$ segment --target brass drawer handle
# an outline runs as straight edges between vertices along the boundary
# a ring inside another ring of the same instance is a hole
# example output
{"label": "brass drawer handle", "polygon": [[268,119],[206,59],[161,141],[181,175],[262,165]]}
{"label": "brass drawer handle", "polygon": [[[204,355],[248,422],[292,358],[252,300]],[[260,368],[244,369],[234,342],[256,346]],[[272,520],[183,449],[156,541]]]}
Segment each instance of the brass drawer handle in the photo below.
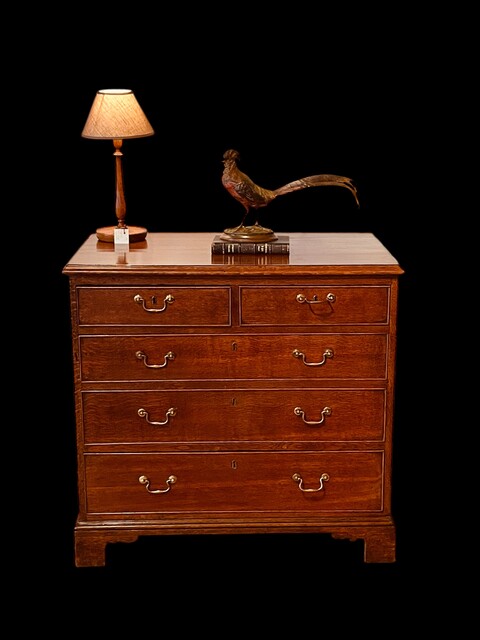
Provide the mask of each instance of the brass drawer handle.
{"label": "brass drawer handle", "polygon": [[301,417],[305,424],[310,425],[321,425],[325,421],[325,417],[331,415],[332,411],[331,407],[326,406],[321,412],[321,419],[318,421],[309,421],[305,419],[305,412],[299,407],[294,408],[294,414]]}
{"label": "brass drawer handle", "polygon": [[326,302],[330,304],[336,301],[336,296],[332,293],[328,293],[324,300],[318,300],[316,293],[310,301],[304,294],[298,294],[296,297],[297,302],[301,303],[314,304],[320,304]]}
{"label": "brass drawer handle", "polygon": [[171,475],[166,479],[167,488],[162,490],[158,489],[154,490],[150,489],[150,481],[148,477],[143,475],[138,478],[140,483],[146,486],[146,489],[149,493],[154,494],[166,493],[166,492],[170,491],[171,485],[175,483],[177,480],[176,476]]}
{"label": "brass drawer handle", "polygon": [[[163,307],[159,308],[150,308],[146,306],[145,299],[137,293],[133,299],[137,304],[141,304],[144,310],[151,313],[158,313],[163,312],[167,309],[168,305],[173,303],[176,300],[172,294],[168,294],[164,299]],[[156,299],[153,295],[151,299],[153,304],[156,304]]]}
{"label": "brass drawer handle", "polygon": [[327,482],[329,480],[329,476],[326,472],[321,475],[319,480],[320,484],[319,488],[315,489],[304,489],[302,485],[303,481],[302,477],[298,473],[294,473],[292,477],[293,480],[298,483],[299,489],[304,492],[316,492],[320,491],[324,489],[323,482]]}
{"label": "brass drawer handle", "polygon": [[152,421],[149,419],[149,415],[147,411],[143,408],[139,408],[137,412],[139,417],[144,417],[147,423],[154,426],[161,426],[166,425],[169,421],[170,416],[175,416],[177,412],[177,408],[171,407],[166,412],[166,419],[163,421]]}
{"label": "brass drawer handle", "polygon": [[323,354],[323,360],[319,362],[307,362],[305,354],[297,349],[292,352],[292,355],[297,358],[301,358],[306,366],[321,366],[325,364],[327,358],[333,358],[334,353],[332,349],[327,348]]}
{"label": "brass drawer handle", "polygon": [[147,364],[147,357],[145,353],[141,351],[137,351],[135,355],[137,359],[142,360],[145,366],[149,368],[155,368],[153,369],[163,368],[167,366],[169,360],[175,360],[175,354],[170,351],[165,354],[163,364]]}

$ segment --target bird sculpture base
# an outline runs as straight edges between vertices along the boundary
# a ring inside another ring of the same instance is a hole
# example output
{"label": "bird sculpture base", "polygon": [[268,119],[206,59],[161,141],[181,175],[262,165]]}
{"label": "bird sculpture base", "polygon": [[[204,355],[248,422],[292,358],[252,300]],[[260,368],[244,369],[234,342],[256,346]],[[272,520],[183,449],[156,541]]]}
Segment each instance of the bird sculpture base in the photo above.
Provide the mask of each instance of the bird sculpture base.
{"label": "bird sculpture base", "polygon": [[240,225],[234,228],[225,229],[223,235],[220,236],[221,240],[233,242],[244,242],[257,243],[272,242],[277,240],[277,237],[273,231],[256,223],[256,224],[249,226]]}

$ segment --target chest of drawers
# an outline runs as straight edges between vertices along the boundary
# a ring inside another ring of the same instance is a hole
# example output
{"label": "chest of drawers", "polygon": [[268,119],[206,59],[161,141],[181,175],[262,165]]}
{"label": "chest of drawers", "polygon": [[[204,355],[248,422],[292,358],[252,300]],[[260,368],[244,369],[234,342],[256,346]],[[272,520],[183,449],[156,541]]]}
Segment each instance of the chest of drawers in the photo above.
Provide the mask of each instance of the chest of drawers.
{"label": "chest of drawers", "polygon": [[75,527],[75,566],[104,566],[106,544],[135,541],[140,536],[170,534],[291,533],[330,533],[334,538],[363,539],[365,562],[395,562],[395,526],[391,510],[391,476],[398,279],[403,271],[396,260],[371,233],[290,233],[290,255],[211,256],[212,233],[154,233],[122,254],[91,235],[62,270],[69,277],[75,393],[79,512]]}

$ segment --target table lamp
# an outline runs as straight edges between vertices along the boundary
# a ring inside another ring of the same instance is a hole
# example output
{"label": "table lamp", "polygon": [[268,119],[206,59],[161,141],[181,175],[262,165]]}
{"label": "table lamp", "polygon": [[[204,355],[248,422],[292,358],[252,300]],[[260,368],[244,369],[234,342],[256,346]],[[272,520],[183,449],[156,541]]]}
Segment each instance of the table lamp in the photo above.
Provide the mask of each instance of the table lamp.
{"label": "table lamp", "polygon": [[115,230],[128,230],[128,242],[138,242],[144,240],[148,230],[142,227],[127,226],[125,222],[126,214],[126,204],[124,189],[121,148],[124,139],[147,137],[153,135],[154,131],[131,90],[125,89],[105,89],[97,92],[87,120],[81,135],[85,138],[104,140],[112,140],[114,145],[116,198],[115,199],[115,211],[118,222],[117,226],[99,228],[96,232],[97,238],[104,242],[115,242]]}

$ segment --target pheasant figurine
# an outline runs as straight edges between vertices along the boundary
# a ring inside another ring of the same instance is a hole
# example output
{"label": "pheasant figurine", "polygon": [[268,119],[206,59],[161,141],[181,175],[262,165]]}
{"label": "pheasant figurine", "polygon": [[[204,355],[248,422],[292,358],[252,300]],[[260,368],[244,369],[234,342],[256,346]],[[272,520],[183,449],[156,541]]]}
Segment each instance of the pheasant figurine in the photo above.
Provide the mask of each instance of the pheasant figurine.
{"label": "pheasant figurine", "polygon": [[225,152],[223,156],[224,169],[222,176],[222,183],[226,190],[238,201],[244,206],[245,213],[239,226],[229,229],[225,229],[223,238],[229,240],[255,242],[267,242],[277,239],[273,231],[261,226],[256,220],[254,225],[248,226],[243,225],[251,209],[257,210],[266,206],[277,197],[310,187],[325,186],[338,186],[346,188],[353,194],[356,204],[360,206],[356,188],[350,178],[331,174],[322,174],[310,176],[295,180],[276,189],[272,190],[266,189],[256,184],[236,166],[240,156],[238,151],[231,149]]}

